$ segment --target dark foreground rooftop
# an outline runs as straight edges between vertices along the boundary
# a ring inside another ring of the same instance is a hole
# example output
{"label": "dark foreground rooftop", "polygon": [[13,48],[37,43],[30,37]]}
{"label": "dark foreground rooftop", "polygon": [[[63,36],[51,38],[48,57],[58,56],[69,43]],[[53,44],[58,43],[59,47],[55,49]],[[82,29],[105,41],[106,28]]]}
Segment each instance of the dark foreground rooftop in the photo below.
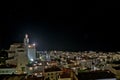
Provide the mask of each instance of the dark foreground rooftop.
{"label": "dark foreground rooftop", "polygon": [[61,71],[61,69],[59,67],[55,66],[45,69],[45,72],[50,72],[57,71]]}
{"label": "dark foreground rooftop", "polygon": [[26,79],[26,75],[17,75],[13,74],[15,75],[0,75],[0,80],[44,80],[44,77],[40,77],[28,76]]}
{"label": "dark foreground rooftop", "polygon": [[0,75],[0,80],[25,80],[25,76],[27,76],[25,74],[21,75],[17,75],[13,74],[14,75]]}
{"label": "dark foreground rooftop", "polygon": [[78,73],[77,78],[78,76],[78,80],[90,80],[103,79],[107,79],[108,77],[108,79],[112,78],[116,78],[115,75],[116,74],[114,74],[109,71],[93,71],[91,72],[86,72]]}

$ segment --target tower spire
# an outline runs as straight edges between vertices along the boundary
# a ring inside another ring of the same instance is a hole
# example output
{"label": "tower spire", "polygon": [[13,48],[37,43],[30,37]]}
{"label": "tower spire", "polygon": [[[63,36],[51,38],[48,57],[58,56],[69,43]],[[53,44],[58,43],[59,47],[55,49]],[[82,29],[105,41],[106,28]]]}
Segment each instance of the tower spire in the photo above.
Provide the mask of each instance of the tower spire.
{"label": "tower spire", "polygon": [[24,43],[25,47],[26,46],[30,43],[29,42],[28,34],[25,34]]}

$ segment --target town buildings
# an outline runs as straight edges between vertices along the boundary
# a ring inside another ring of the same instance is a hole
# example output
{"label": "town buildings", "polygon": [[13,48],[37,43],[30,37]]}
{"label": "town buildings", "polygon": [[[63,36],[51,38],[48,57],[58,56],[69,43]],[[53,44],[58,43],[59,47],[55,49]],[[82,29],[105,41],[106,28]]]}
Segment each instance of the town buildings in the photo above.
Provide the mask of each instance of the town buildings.
{"label": "town buildings", "polygon": [[[45,80],[79,80],[78,75],[82,73],[83,72],[87,72],[89,73],[95,71],[93,72],[99,71],[103,71],[107,70],[114,73],[115,74],[117,73],[113,68],[111,63],[114,61],[120,61],[120,53],[118,52],[104,52],[88,51],[80,52],[82,51],[77,52],[61,51],[40,51],[36,50],[36,46],[35,43],[31,44],[30,44],[28,35],[26,34],[24,39],[22,43],[14,43],[11,45],[10,46],[9,50],[5,50],[8,52],[8,59],[6,60],[6,64],[14,65],[14,67],[6,67],[0,68],[0,74],[26,74],[27,76],[32,75],[30,76],[40,77]],[[113,77],[111,77],[115,79],[117,78]],[[109,76],[106,77],[109,78]],[[118,66],[120,66],[119,64]]]}

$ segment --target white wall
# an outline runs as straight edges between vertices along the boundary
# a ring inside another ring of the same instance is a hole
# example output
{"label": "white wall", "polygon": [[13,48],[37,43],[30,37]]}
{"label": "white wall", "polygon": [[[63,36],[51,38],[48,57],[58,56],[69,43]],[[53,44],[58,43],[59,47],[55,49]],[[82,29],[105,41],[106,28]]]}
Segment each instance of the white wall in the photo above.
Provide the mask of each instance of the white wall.
{"label": "white wall", "polygon": [[28,58],[31,62],[31,59],[36,60],[36,49],[34,48],[28,48]]}
{"label": "white wall", "polygon": [[15,73],[16,69],[14,68],[2,68],[4,69],[0,69],[0,74],[10,74],[14,73],[15,75],[16,71]]}

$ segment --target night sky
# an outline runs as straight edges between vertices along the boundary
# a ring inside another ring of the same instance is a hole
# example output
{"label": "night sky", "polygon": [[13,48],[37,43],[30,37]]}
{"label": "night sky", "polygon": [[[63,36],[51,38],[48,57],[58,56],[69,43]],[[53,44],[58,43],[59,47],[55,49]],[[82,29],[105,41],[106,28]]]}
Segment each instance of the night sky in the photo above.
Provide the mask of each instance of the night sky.
{"label": "night sky", "polygon": [[118,27],[120,26],[119,13],[119,8],[117,8],[117,3],[115,6],[114,2],[103,2],[105,3],[95,0],[97,1],[91,2],[93,1],[83,1],[77,2],[70,0],[69,1],[59,0],[60,1],[54,0],[56,1],[50,0],[48,1],[44,0],[39,2],[31,1],[32,0],[26,1],[20,1],[16,0],[18,1],[12,1],[6,2],[4,1],[0,11],[1,15],[0,16],[0,49],[8,49],[10,44],[17,42],[23,42],[24,34],[28,33],[30,39],[30,43],[31,43],[35,42],[37,46],[38,50],[55,50],[76,51],[86,50],[107,51],[120,51],[120,40],[119,35],[120,31]]}

